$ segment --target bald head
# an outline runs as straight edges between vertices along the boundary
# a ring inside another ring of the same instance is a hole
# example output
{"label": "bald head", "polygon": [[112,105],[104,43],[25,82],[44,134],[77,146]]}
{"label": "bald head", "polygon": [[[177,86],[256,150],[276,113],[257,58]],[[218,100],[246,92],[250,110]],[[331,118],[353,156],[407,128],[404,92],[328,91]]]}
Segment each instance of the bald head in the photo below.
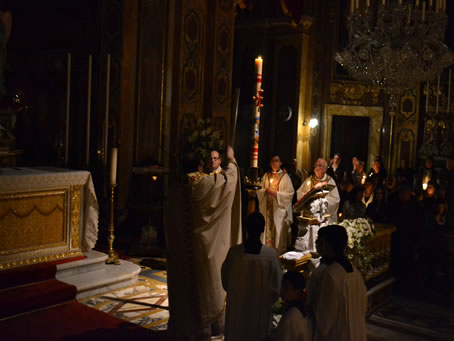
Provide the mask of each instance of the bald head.
{"label": "bald head", "polygon": [[327,161],[322,158],[318,158],[315,163],[314,166],[314,172],[317,178],[320,179],[324,176],[328,168]]}

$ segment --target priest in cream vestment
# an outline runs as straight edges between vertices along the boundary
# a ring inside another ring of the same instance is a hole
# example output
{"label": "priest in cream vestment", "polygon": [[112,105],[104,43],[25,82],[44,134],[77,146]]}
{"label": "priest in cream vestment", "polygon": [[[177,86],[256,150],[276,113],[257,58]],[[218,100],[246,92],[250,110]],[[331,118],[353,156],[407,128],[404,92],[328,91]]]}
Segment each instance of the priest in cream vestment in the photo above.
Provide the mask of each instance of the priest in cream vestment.
{"label": "priest in cream vestment", "polygon": [[263,244],[276,250],[280,255],[287,251],[289,240],[289,230],[290,226],[293,221],[292,204],[294,189],[290,178],[281,168],[282,163],[278,155],[274,155],[270,160],[271,172],[266,172],[262,178],[262,188],[257,191],[260,213],[265,217],[266,225],[262,240]]}
{"label": "priest in cream vestment", "polygon": [[226,294],[221,284],[221,266],[230,247],[242,242],[241,221],[241,200],[239,172],[233,153],[233,149],[229,148],[227,155],[228,162],[225,170],[220,168],[220,155],[216,152],[211,152],[212,173],[199,176],[192,174],[188,177],[189,183],[184,185],[175,181],[169,185],[169,203],[166,215],[166,226],[168,249],[168,278],[170,315],[169,330],[173,340],[209,340],[211,335],[216,335],[223,332],[224,311]]}
{"label": "priest in cream vestment", "polygon": [[295,249],[299,251],[305,251],[316,252],[315,241],[317,237],[317,231],[323,226],[337,223],[337,213],[340,201],[340,197],[334,179],[326,173],[328,167],[326,160],[319,158],[314,165],[314,174],[308,177],[303,183],[297,191],[297,199],[299,200],[311,190],[315,187],[320,187],[326,184],[336,186],[323,198],[319,198],[312,201],[308,211],[300,212],[305,217],[299,221],[299,233],[295,245]]}

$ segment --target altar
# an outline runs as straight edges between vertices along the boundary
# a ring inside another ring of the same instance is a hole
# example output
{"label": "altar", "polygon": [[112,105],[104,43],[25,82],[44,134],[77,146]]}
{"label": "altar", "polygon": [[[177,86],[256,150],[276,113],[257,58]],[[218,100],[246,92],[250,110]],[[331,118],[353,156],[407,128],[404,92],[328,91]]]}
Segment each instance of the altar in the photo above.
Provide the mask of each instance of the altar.
{"label": "altar", "polygon": [[87,252],[93,248],[97,240],[98,230],[98,205],[90,172],[49,167],[16,167],[12,168],[0,168],[0,270],[15,267],[36,263],[54,261],[67,258],[82,256],[82,252]]}

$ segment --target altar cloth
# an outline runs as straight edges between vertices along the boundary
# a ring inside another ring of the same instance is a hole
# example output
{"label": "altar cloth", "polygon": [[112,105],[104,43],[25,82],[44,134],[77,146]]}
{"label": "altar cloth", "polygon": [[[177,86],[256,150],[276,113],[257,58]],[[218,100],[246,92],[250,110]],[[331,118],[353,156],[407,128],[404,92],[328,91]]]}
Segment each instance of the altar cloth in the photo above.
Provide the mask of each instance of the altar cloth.
{"label": "altar cloth", "polygon": [[90,172],[50,167],[14,167],[14,168],[0,168],[0,269],[76,256],[93,248],[97,240],[98,232],[98,204]]}

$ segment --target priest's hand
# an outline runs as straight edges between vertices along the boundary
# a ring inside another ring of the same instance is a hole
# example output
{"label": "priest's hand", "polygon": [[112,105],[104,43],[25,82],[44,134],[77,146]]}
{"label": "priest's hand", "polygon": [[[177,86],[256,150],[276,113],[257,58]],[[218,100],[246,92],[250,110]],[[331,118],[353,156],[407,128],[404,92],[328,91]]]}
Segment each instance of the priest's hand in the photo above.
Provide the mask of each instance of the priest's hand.
{"label": "priest's hand", "polygon": [[265,192],[265,194],[274,198],[277,198],[277,191],[270,189],[266,189]]}
{"label": "priest's hand", "polygon": [[320,182],[315,185],[314,188],[320,188],[326,185],[328,182],[324,181],[322,182]]}
{"label": "priest's hand", "polygon": [[233,146],[228,146],[226,152],[226,156],[228,160],[235,161],[234,152],[234,151],[232,147]]}

